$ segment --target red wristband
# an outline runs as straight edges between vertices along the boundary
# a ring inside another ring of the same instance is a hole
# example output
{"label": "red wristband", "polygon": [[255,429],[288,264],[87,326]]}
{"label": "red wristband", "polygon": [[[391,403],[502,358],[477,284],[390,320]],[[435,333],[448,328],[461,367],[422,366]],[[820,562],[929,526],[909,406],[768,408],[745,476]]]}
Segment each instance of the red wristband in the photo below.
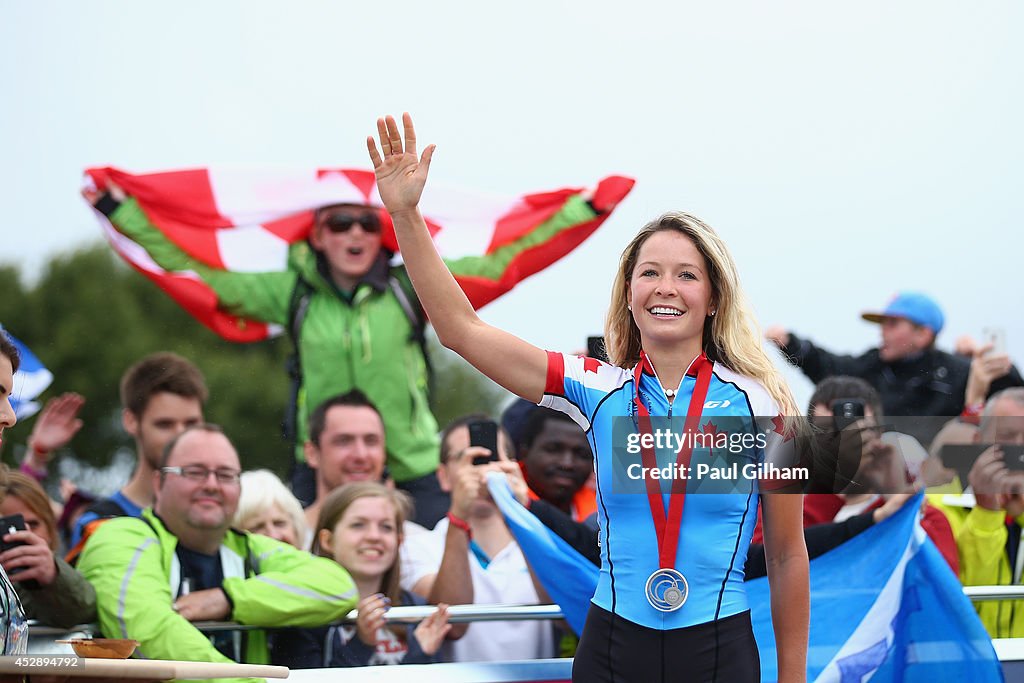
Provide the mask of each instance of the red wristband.
{"label": "red wristband", "polygon": [[465,532],[469,540],[472,540],[472,530],[468,522],[448,511],[447,515],[450,525],[460,529]]}
{"label": "red wristband", "polygon": [[978,402],[965,406],[965,407],[960,416],[960,420],[965,423],[975,425],[980,425],[980,417],[984,409],[984,403]]}

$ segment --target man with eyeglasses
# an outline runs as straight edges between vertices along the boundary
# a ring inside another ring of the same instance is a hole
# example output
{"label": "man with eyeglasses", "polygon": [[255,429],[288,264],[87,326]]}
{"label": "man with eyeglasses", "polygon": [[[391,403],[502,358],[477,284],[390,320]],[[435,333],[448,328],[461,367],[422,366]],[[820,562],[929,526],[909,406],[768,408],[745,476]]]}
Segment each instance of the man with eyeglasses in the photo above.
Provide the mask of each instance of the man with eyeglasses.
{"label": "man with eyeglasses", "polygon": [[315,627],[339,619],[355,606],[358,597],[350,576],[337,563],[305,553],[273,539],[229,528],[240,497],[240,465],[237,451],[218,426],[203,424],[188,428],[169,442],[153,481],[156,499],[153,509],[145,509],[140,518],[117,518],[98,528],[84,549],[78,567],[96,588],[100,628],[105,636],[138,640],[141,657],[192,661],[262,663],[270,662],[266,633],[257,630],[204,635],[190,623],[200,621],[235,621],[242,624],[270,627],[296,626]]}
{"label": "man with eyeglasses", "polygon": [[[195,273],[216,292],[219,308],[235,315],[283,326],[291,335],[297,352],[289,369],[293,379],[293,408],[288,411],[296,448],[292,484],[294,494],[307,506],[315,499],[315,477],[306,463],[302,445],[308,440],[307,426],[311,411],[329,397],[359,388],[379,409],[384,422],[388,448],[387,468],[395,483],[414,497],[417,522],[431,528],[448,511],[448,496],[441,491],[436,476],[439,460],[438,426],[428,403],[428,362],[424,349],[425,318],[403,265],[391,263],[396,246],[381,241],[390,217],[381,208],[343,203],[318,209],[308,240],[290,245],[287,272],[233,272],[213,268],[190,256],[157,230],[135,200],[109,182],[105,193],[98,195],[86,193],[86,198],[122,233],[144,248],[149,256],[166,271]],[[579,198],[569,201],[548,220],[492,253],[446,262],[453,275],[488,280],[500,278],[512,262],[543,252],[543,247],[599,214]]]}

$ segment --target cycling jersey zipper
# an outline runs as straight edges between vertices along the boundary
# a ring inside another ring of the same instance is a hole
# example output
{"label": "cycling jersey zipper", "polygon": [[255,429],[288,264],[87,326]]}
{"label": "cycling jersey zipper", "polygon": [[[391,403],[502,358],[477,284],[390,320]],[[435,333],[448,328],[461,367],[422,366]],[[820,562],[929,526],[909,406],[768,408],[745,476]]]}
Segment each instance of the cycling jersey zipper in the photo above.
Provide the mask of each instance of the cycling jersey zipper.
{"label": "cycling jersey zipper", "polygon": [[653,376],[664,394],[668,405],[667,417],[671,418],[674,405],[674,398],[678,396],[685,380],[688,372],[692,368],[693,364],[700,356],[699,356],[692,361],[680,379],[678,387],[674,390],[666,390],[661,382],[656,370],[651,363],[650,366]]}
{"label": "cycling jersey zipper", "polygon": [[685,374],[680,380],[679,387],[675,390],[665,389],[655,371],[655,377],[665,396],[668,405],[667,418],[671,419],[674,405],[674,398],[678,396],[680,387],[685,380]]}

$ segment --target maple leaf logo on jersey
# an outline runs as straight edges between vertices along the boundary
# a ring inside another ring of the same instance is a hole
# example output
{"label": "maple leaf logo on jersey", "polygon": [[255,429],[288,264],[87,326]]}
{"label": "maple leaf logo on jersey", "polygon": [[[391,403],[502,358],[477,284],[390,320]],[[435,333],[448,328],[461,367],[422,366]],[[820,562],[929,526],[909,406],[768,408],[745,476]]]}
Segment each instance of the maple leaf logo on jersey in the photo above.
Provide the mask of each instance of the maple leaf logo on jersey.
{"label": "maple leaf logo on jersey", "polygon": [[711,436],[714,440],[721,432],[714,423],[710,419],[701,427],[701,431],[703,434]]}
{"label": "maple leaf logo on jersey", "polygon": [[602,362],[594,358],[583,356],[577,356],[583,360],[584,372],[592,372],[597,374],[600,366]]}
{"label": "maple leaf logo on jersey", "polygon": [[694,437],[694,448],[707,449],[709,453],[713,455],[721,449],[721,442],[724,438],[724,432],[718,428],[710,419],[698,428],[700,436]]}

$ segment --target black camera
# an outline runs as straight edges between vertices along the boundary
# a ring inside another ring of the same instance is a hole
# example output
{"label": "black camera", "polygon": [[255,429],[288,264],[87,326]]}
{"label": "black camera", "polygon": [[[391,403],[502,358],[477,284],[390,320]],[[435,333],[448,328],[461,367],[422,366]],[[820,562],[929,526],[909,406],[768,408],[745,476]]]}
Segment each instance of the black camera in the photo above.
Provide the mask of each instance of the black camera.
{"label": "black camera", "polygon": [[859,399],[845,398],[834,400],[830,407],[835,425],[836,429],[841,431],[852,424],[865,417],[865,403]]}

